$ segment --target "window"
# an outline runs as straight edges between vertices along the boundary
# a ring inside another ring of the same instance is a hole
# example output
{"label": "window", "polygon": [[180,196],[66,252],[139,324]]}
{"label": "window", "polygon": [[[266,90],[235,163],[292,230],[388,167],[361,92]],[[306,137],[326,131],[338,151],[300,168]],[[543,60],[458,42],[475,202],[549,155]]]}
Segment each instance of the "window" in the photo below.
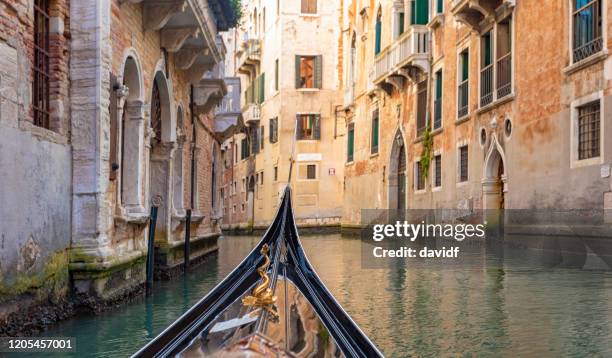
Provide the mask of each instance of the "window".
{"label": "window", "polygon": [[238,144],[235,144],[234,155],[234,163],[237,163],[238,161]]}
{"label": "window", "polygon": [[435,86],[434,109],[434,115],[433,128],[434,130],[440,128],[442,125],[442,98],[443,78],[442,71],[440,68],[435,74]]}
{"label": "window", "polygon": [[382,13],[380,7],[376,18],[375,29],[375,55],[379,54],[381,52],[382,30]]}
{"label": "window", "polygon": [[458,98],[458,117],[460,118],[465,117],[468,113],[469,84],[469,53],[467,49],[460,53],[459,58],[459,75]]}
{"label": "window", "polygon": [[573,62],[578,62],[591,56],[592,55],[601,51],[603,47],[602,30],[602,16],[601,0],[573,0]]}
{"label": "window", "polygon": [[411,8],[411,25],[426,25],[429,20],[429,0],[411,0],[410,4]]}
{"label": "window", "polygon": [[320,140],[320,114],[301,114],[297,116],[297,124],[296,132],[298,140]]}
{"label": "window", "polygon": [[275,91],[278,91],[279,89],[279,59],[276,59],[275,62],[275,80],[274,85]]}
{"label": "window", "polygon": [[597,101],[578,107],[578,159],[581,160],[588,159],[600,156],[600,102],[598,99]]}
{"label": "window", "polygon": [[462,182],[466,182],[468,179],[468,147],[466,144],[465,146],[461,146],[459,149],[459,181]]}
{"label": "window", "polygon": [[491,30],[481,37],[481,66],[480,89],[480,107],[485,106],[493,102],[493,81],[494,67],[492,59],[493,39]]}
{"label": "window", "polygon": [[271,118],[269,122],[269,139],[270,143],[276,143],[278,140],[278,117],[274,117],[276,118]]}
{"label": "window", "polygon": [[394,38],[397,38],[404,33],[405,29],[405,24],[404,26],[405,18],[405,14],[403,10],[397,10],[395,13],[395,18],[396,24],[395,26],[396,30],[394,33]]}
{"label": "window", "polygon": [[347,140],[347,162],[352,162],[354,159],[354,123],[350,123],[348,127]]}
{"label": "window", "polygon": [[278,168],[276,165],[274,168],[274,181],[277,181],[278,179]]}
{"label": "window", "polygon": [[263,185],[264,181],[264,173],[262,170],[259,174],[259,184],[262,185]]}
{"label": "window", "polygon": [[417,161],[415,164],[415,190],[425,190],[425,177],[421,161]]}
{"label": "window", "polygon": [[417,136],[421,136],[425,131],[427,127],[427,91],[428,81],[424,80],[418,84],[417,89],[417,111],[416,116],[417,132]]}
{"label": "window", "polygon": [[256,128],[252,128],[249,132],[250,139],[249,141],[251,145],[251,153],[254,154],[258,154],[260,150],[260,132],[259,127],[254,127]]}
{"label": "window", "polygon": [[497,24],[496,53],[497,51],[496,64],[496,81],[497,99],[502,98],[512,93],[512,18],[509,17]]}
{"label": "window", "polygon": [[315,88],[322,88],[322,56],[296,56],[296,88],[300,89]]}
{"label": "window", "polygon": [[260,126],[259,131],[259,137],[260,145],[259,143],[260,150],[263,150],[264,148],[264,134],[265,136],[264,126]]}
{"label": "window", "polygon": [[49,129],[50,127],[50,113],[49,102],[50,84],[49,47],[49,27],[48,0],[36,0],[34,4],[34,46],[33,69],[32,96],[33,115],[34,115],[33,121],[34,125]]}
{"label": "window", "polygon": [[304,14],[316,14],[317,12],[317,0],[301,0],[301,13]]}
{"label": "window", "polygon": [[434,171],[433,186],[437,188],[442,186],[441,185],[441,181],[442,175],[441,169],[442,171],[441,164],[441,155],[435,155],[434,158]]}
{"label": "window", "polygon": [[241,140],[241,160],[243,160],[250,156],[249,149],[249,145],[248,140],[246,137]]}
{"label": "window", "polygon": [[316,165],[312,164],[308,164],[310,165],[307,165],[307,179],[311,180],[316,179]]}
{"label": "window", "polygon": [[436,0],[436,11],[438,14],[442,14],[444,11],[444,4],[443,6],[444,0]]}
{"label": "window", "polygon": [[376,109],[373,114],[372,122],[371,139],[371,154],[375,154],[378,153],[379,147],[379,111],[380,110]]}

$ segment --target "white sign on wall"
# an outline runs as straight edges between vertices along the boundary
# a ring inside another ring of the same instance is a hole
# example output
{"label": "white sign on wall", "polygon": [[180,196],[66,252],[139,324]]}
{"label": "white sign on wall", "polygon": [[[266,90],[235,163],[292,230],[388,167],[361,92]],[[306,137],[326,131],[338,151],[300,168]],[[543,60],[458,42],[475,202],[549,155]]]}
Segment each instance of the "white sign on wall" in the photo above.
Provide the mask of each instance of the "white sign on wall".
{"label": "white sign on wall", "polygon": [[302,153],[297,155],[297,161],[301,162],[308,161],[321,161],[322,159],[322,154],[320,153]]}

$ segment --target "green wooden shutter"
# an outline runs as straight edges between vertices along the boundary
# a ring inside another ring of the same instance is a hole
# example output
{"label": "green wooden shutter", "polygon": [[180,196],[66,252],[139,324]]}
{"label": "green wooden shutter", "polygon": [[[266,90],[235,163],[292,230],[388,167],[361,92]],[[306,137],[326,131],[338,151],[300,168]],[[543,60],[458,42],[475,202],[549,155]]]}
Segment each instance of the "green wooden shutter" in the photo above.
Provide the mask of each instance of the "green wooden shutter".
{"label": "green wooden shutter", "polygon": [[353,161],[354,149],[354,124],[350,123],[349,128],[347,142],[347,162],[351,162]]}
{"label": "green wooden shutter", "polygon": [[466,51],[461,54],[462,62],[462,81],[464,81],[468,79],[469,77],[469,53]]}
{"label": "green wooden shutter", "polygon": [[442,97],[442,83],[443,83],[442,79],[443,79],[441,70],[440,69],[437,73],[436,78],[436,99],[438,99]]}
{"label": "green wooden shutter", "polygon": [[301,56],[296,55],[295,58],[295,88],[300,88],[302,87],[301,74],[301,65],[300,67],[301,61]]}
{"label": "green wooden shutter", "polygon": [[404,12],[400,12],[399,15],[399,20],[398,18],[399,24],[399,33],[400,35],[404,33],[405,27],[404,23],[405,19],[405,15]]}
{"label": "green wooden shutter", "polygon": [[416,0],[412,0],[410,3],[411,11],[411,20],[410,24],[413,25],[417,23],[416,5]]}
{"label": "green wooden shutter", "polygon": [[321,126],[320,115],[317,114],[312,116],[312,120],[314,121],[313,126],[313,139],[318,140],[322,139],[321,138]]}
{"label": "green wooden shutter", "polygon": [[260,104],[264,102],[265,98],[265,73],[263,73],[259,76],[258,81],[258,103]]}
{"label": "green wooden shutter", "polygon": [[314,84],[315,88],[317,88],[321,89],[322,87],[322,78],[323,74],[322,61],[322,56],[320,55],[315,57],[315,75]]}
{"label": "green wooden shutter", "polygon": [[381,51],[381,37],[382,25],[381,18],[377,17],[375,28],[375,54],[379,54]]}
{"label": "green wooden shutter", "polygon": [[437,0],[437,13],[443,13],[443,0]]}
{"label": "green wooden shutter", "polygon": [[429,9],[428,0],[416,0],[416,24],[422,25],[426,25],[428,23],[429,19]]}

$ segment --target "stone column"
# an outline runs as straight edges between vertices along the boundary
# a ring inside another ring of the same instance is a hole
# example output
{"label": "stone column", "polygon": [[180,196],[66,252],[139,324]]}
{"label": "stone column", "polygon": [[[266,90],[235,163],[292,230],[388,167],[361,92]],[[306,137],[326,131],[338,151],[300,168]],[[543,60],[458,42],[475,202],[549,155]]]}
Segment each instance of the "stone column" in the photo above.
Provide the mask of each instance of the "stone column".
{"label": "stone column", "polygon": [[109,156],[110,142],[109,138],[110,126],[109,104],[110,96],[111,46],[110,37],[110,0],[81,0],[70,3],[71,49],[70,73],[71,81],[71,108],[73,163],[72,252],[72,262],[93,261],[106,261],[113,253],[108,234],[113,221],[108,218],[112,215],[110,202],[104,197],[108,187]]}
{"label": "stone column", "polygon": [[124,147],[123,190],[123,202],[127,215],[134,214],[146,214],[144,195],[144,176],[145,167],[143,163],[145,162],[145,117],[146,119],[145,103],[140,100],[133,100],[126,103],[126,108],[124,142]]}

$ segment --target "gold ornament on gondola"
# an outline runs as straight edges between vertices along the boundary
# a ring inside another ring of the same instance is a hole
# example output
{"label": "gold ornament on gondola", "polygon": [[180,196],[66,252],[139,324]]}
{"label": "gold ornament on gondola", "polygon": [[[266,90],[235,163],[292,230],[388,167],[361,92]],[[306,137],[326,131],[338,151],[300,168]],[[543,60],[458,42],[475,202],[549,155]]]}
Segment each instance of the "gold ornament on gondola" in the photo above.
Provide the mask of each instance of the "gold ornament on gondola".
{"label": "gold ornament on gondola", "polygon": [[242,300],[243,306],[251,306],[263,309],[272,315],[274,319],[279,317],[276,309],[275,304],[277,297],[273,295],[272,289],[269,287],[270,283],[270,279],[267,274],[267,271],[270,265],[271,261],[268,255],[269,249],[269,245],[264,244],[261,249],[261,253],[264,257],[264,263],[257,270],[262,280],[253,290],[250,296],[245,296]]}

